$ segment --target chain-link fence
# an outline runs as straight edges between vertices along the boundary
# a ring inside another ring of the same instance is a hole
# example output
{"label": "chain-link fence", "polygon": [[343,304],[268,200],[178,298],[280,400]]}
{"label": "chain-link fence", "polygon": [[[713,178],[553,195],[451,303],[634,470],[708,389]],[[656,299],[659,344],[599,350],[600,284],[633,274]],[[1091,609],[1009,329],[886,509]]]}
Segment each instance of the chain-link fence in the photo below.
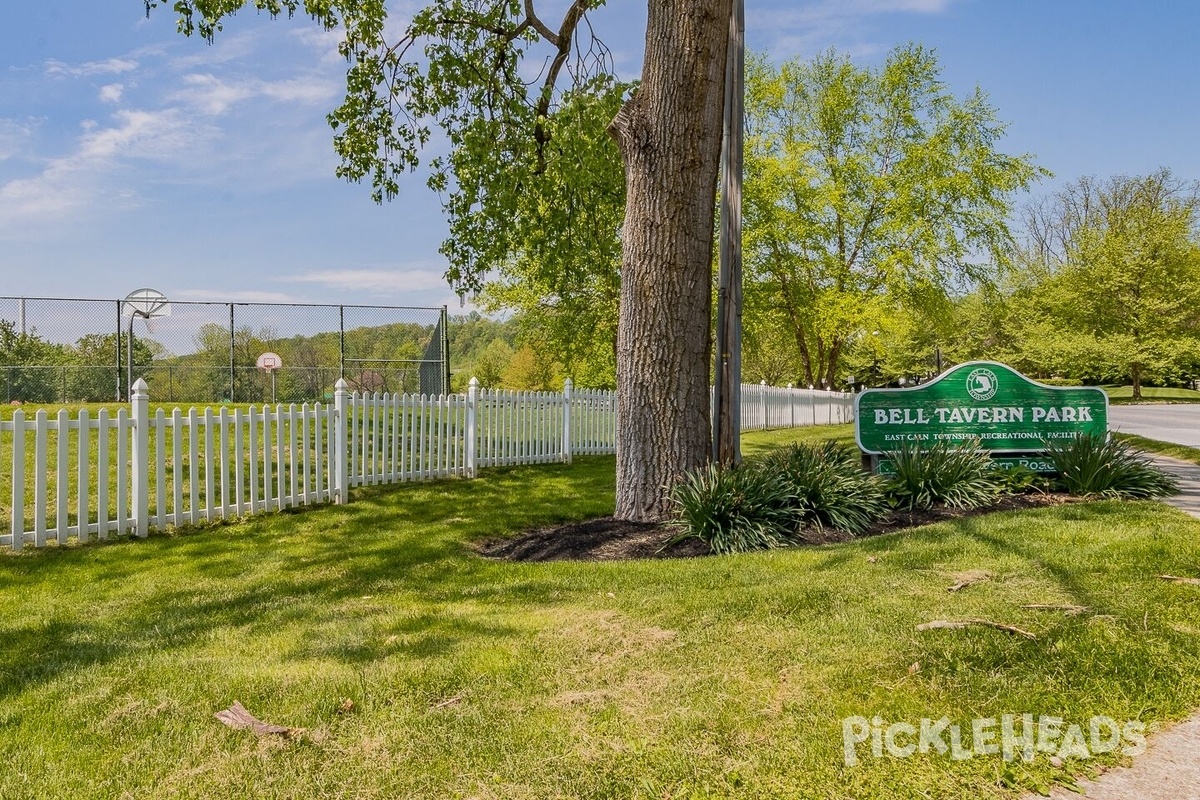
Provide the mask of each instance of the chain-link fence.
{"label": "chain-link fence", "polygon": [[[142,377],[151,385],[156,402],[235,402],[240,403],[329,401],[338,378],[345,378],[354,390],[435,394],[449,393],[449,349],[446,308],[171,301],[168,315],[148,319],[135,312],[137,305],[120,300],[0,297],[0,401],[49,403],[102,402],[128,399],[130,383]],[[279,367],[269,371],[258,367],[260,357],[267,353],[278,355]]]}

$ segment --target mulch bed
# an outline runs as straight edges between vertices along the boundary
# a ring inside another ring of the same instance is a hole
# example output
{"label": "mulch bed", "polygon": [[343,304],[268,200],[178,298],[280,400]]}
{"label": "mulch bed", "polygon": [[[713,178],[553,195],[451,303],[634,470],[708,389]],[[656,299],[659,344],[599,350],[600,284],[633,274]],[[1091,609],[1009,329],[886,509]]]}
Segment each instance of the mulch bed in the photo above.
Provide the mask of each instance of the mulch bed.
{"label": "mulch bed", "polygon": [[[694,537],[666,545],[678,530],[668,523],[641,523],[622,521],[607,517],[526,531],[513,537],[484,541],[477,548],[481,555],[491,558],[526,562],[571,560],[582,561],[602,561],[635,559],[690,558],[711,555],[708,545]],[[1006,496],[993,506],[977,509],[959,509],[940,507],[924,511],[895,511],[871,527],[864,535],[878,535],[942,521],[960,519],[996,512],[1058,505],[1076,500],[1067,494],[1049,493]],[[803,537],[805,544],[815,545],[848,540],[854,537],[841,531],[808,529]]]}

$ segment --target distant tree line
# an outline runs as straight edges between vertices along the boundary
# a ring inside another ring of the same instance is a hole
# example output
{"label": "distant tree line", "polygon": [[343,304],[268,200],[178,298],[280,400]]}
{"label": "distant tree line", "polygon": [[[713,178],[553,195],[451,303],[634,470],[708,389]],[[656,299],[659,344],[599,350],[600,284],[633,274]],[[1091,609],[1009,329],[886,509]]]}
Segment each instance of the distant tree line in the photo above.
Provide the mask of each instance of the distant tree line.
{"label": "distant tree line", "polygon": [[[230,369],[231,339],[228,327],[211,322],[197,329],[191,354],[173,355],[151,337],[139,334],[133,341],[133,375],[150,381],[157,399],[189,402],[228,399],[234,400],[259,402],[270,397],[270,376],[255,368],[259,355],[269,350],[281,356],[285,367],[276,374],[275,400],[286,403],[329,399],[342,370],[339,332],[326,332],[282,338],[270,329],[236,328],[232,337],[233,373]],[[49,342],[35,329],[21,333],[12,320],[0,319],[0,396],[6,402],[109,402],[126,383],[126,341],[122,339],[121,371],[118,375],[116,334],[88,334],[71,345]],[[452,391],[465,391],[471,377],[477,377],[484,387],[523,390],[558,390],[567,376],[562,363],[529,338],[528,328],[519,317],[500,321],[474,312],[450,318],[449,333]],[[346,378],[353,388],[365,391],[419,392],[418,364],[434,331],[430,325],[396,323],[350,329],[345,332]]]}

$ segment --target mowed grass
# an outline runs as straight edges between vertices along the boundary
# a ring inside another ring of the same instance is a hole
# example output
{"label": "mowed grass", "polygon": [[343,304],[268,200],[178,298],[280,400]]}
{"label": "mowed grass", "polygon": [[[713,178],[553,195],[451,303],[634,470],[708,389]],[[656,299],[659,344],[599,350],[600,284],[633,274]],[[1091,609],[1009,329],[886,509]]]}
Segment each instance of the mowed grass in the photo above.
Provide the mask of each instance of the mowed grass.
{"label": "mowed grass", "polygon": [[[1158,581],[1157,574],[1200,575],[1200,523],[1159,504],[1104,502],[978,517],[845,544],[731,557],[616,563],[519,564],[481,559],[470,546],[485,538],[613,511],[613,459],[588,457],[570,465],[486,471],[482,478],[358,491],[351,505],[280,514],[140,541],[9,554],[0,559],[0,749],[0,798],[180,797],[209,798],[899,798],[1018,797],[1022,788],[1045,788],[1088,766],[1073,759],[1057,770],[1043,753],[1031,764],[988,755],[957,762],[942,754],[874,759],[862,744],[857,767],[844,765],[841,719],[853,715],[911,722],[944,716],[969,727],[971,718],[1030,713],[1084,724],[1093,714],[1158,723],[1182,718],[1200,704],[1200,588]],[[292,739],[231,730],[212,717],[236,700],[265,721],[304,729]],[[1016,625],[1038,635],[1031,641],[991,629],[916,632],[919,622],[976,617]],[[1080,616],[1022,608],[1032,602],[1088,606]],[[946,591],[968,569],[987,578],[955,593]]]}
{"label": "mowed grass", "polygon": [[742,437],[741,449],[744,456],[751,457],[794,443],[819,444],[827,440],[833,440],[848,446],[855,446],[853,423],[836,425],[821,425],[796,428],[745,432]]}
{"label": "mowed grass", "polygon": [[1159,441],[1132,434],[1120,433],[1112,433],[1113,437],[1124,442],[1137,449],[1147,452],[1160,454],[1195,463],[1200,465],[1200,449],[1179,444]]}
{"label": "mowed grass", "polygon": [[[1200,391],[1182,388],[1166,387],[1148,387],[1142,386],[1142,402],[1193,403],[1200,403]],[[1130,403],[1136,402],[1132,399],[1132,386],[1108,386],[1103,388],[1108,393],[1110,401],[1117,404]]]}

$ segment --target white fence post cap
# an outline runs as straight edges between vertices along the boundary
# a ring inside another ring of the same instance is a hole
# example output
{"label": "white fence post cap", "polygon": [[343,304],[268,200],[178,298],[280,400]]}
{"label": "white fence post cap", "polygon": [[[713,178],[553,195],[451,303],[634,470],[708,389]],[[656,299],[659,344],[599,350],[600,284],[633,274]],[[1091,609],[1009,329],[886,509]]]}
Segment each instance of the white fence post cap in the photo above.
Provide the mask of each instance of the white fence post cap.
{"label": "white fence post cap", "polygon": [[335,385],[335,389],[339,391],[346,391],[349,387],[348,382],[343,378],[339,378]]}
{"label": "white fence post cap", "polygon": [[473,388],[478,388],[479,384],[480,385],[478,380],[476,377],[472,377],[470,380],[468,385]]}
{"label": "white fence post cap", "polygon": [[139,378],[132,384],[132,391],[136,394],[144,394],[148,393],[149,387],[143,378]]}

